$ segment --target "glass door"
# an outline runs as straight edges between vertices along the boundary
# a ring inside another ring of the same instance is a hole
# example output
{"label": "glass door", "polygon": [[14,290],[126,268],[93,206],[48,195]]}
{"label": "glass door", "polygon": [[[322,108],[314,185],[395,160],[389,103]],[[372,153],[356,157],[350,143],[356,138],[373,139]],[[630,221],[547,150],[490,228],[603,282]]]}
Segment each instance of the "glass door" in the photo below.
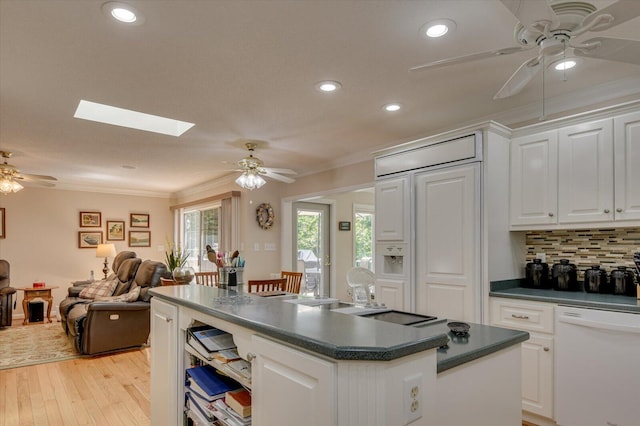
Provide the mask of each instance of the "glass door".
{"label": "glass door", "polygon": [[330,253],[330,239],[329,216],[330,212],[329,205],[304,202],[293,203],[294,215],[294,261],[300,271],[304,272],[304,282],[300,292],[304,294],[329,297],[330,287],[330,270],[331,266]]}

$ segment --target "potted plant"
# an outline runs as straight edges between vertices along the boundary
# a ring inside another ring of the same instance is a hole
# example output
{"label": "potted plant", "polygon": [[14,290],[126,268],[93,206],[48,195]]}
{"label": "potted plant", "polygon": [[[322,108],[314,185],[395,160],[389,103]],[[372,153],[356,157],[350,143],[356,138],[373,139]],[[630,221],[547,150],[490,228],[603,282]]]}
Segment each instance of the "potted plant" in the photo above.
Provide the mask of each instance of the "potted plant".
{"label": "potted plant", "polygon": [[187,265],[187,262],[189,255],[187,251],[180,248],[180,246],[172,243],[167,243],[166,245],[168,249],[165,253],[165,263],[169,273],[169,277],[176,281],[179,284],[185,284],[189,282],[193,279],[194,273],[193,269]]}

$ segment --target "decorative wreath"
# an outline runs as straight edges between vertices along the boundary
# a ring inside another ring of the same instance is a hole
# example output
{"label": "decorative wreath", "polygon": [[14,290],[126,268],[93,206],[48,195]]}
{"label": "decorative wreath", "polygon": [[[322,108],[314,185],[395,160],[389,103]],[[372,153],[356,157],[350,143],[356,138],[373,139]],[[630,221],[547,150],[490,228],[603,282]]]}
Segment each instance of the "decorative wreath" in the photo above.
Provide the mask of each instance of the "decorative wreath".
{"label": "decorative wreath", "polygon": [[256,219],[258,223],[261,228],[266,230],[271,228],[274,222],[274,213],[273,209],[269,203],[261,203],[256,210],[256,215],[257,213]]}

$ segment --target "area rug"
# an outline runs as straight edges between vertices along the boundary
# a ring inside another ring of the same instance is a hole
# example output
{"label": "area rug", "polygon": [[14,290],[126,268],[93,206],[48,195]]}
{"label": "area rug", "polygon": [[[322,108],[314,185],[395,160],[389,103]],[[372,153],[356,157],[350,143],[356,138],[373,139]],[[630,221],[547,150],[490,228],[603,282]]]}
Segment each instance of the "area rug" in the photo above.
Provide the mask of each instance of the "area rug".
{"label": "area rug", "polygon": [[16,368],[25,366],[60,361],[81,357],[75,349],[66,335],[60,324],[55,322],[50,324],[42,324],[23,326],[15,326],[0,328],[0,369]]}

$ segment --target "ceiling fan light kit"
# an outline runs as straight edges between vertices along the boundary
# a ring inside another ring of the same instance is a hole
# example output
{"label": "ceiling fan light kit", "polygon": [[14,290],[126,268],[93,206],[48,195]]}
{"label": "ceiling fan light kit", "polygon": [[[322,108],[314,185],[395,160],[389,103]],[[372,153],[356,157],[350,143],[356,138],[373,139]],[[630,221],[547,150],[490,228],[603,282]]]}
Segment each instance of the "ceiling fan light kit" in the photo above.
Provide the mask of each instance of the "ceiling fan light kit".
{"label": "ceiling fan light kit", "polygon": [[263,186],[266,182],[262,175],[287,183],[293,183],[295,180],[280,174],[291,174],[296,175],[295,171],[288,169],[272,169],[264,167],[264,163],[259,158],[252,156],[257,144],[255,143],[246,143],[245,145],[250,155],[238,161],[239,170],[236,170],[242,172],[240,176],[234,181],[243,188],[250,190],[257,189]]}
{"label": "ceiling fan light kit", "polygon": [[17,180],[24,181],[33,184],[50,187],[55,186],[51,183],[45,181],[54,181],[58,179],[50,176],[36,175],[32,175],[21,173],[15,166],[8,164],[7,160],[11,157],[12,153],[5,151],[0,151],[0,156],[4,157],[4,162],[0,166],[0,193],[5,195],[17,192],[25,188]]}
{"label": "ceiling fan light kit", "polygon": [[[438,67],[454,65],[492,57],[511,54],[537,48],[537,56],[524,61],[495,95],[493,99],[502,99],[515,95],[524,89],[532,80],[545,63],[558,64],[558,56],[563,55],[563,59],[573,59],[575,67],[577,61],[567,55],[594,58],[640,65],[640,41],[619,39],[610,37],[598,37],[578,42],[578,37],[589,32],[604,31],[640,16],[640,1],[618,0],[601,9],[587,2],[577,1],[567,1],[499,0],[519,21],[514,29],[514,38],[518,46],[499,49],[451,58],[443,59],[410,68],[410,71],[423,71]],[[570,67],[564,66],[560,70],[564,71]]]}

